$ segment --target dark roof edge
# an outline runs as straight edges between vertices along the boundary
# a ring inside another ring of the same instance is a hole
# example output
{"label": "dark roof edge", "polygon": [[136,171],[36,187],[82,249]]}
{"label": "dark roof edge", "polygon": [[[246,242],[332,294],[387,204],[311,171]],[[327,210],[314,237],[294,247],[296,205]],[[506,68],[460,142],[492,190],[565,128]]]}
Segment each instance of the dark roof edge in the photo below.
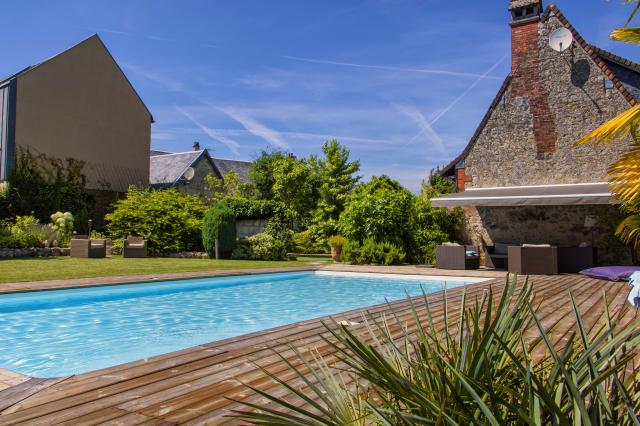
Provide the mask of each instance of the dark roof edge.
{"label": "dark roof edge", "polygon": [[440,174],[443,175],[449,172],[460,161],[464,158],[475,144],[480,135],[484,129],[500,100],[504,94],[511,80],[511,73],[505,79],[497,94],[491,104],[475,131],[469,142],[462,152],[444,168],[440,170]]}
{"label": "dark roof edge", "polygon": [[149,114],[151,123],[155,122],[152,114],[139,94],[113,56],[97,33],[95,33],[62,51],[34,65],[29,66],[14,74],[0,81],[0,86],[7,82],[17,78],[60,56],[93,38],[96,38],[102,46],[123,76],[135,94]]}
{"label": "dark roof edge", "polygon": [[576,42],[591,58],[605,75],[611,80],[618,91],[622,94],[625,99],[631,106],[635,106],[637,102],[634,97],[630,94],[619,79],[608,66],[607,66],[599,55],[594,47],[587,43],[577,30],[571,24],[555,4],[550,4],[545,11],[542,17],[543,21],[549,18],[552,12],[557,19],[571,32]]}
{"label": "dark roof edge", "polygon": [[639,64],[628,59],[617,55],[613,53],[593,45],[589,45],[599,57],[606,60],[614,63],[620,66],[640,74],[640,64]]}

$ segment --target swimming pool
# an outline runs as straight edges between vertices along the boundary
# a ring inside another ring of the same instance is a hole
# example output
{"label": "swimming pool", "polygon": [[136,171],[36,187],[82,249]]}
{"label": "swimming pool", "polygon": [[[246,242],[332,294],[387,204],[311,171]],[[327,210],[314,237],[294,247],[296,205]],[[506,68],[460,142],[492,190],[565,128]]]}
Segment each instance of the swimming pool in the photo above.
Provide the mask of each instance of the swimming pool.
{"label": "swimming pool", "polygon": [[[406,294],[417,295],[442,290],[445,285],[444,278],[341,273],[310,271],[181,280],[8,294],[0,295],[0,367],[36,377],[64,376],[111,366],[222,339],[309,319],[405,298]],[[471,278],[446,278],[447,288],[483,280]]]}

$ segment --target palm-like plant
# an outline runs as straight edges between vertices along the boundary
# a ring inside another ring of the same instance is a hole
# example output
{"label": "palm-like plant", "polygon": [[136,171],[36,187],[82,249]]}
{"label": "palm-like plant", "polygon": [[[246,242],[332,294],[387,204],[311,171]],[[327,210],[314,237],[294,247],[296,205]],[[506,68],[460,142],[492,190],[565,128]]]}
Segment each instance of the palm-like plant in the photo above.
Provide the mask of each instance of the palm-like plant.
{"label": "palm-like plant", "polygon": [[[640,367],[632,365],[640,339],[640,319],[623,325],[605,309],[600,328],[589,334],[572,295],[578,334],[569,337],[563,345],[553,344],[550,334],[553,330],[544,328],[532,304],[532,289],[530,283],[518,287],[515,277],[510,277],[498,299],[489,291],[472,304],[463,294],[460,310],[451,311],[445,294],[442,306],[445,323],[435,321],[428,300],[420,304],[412,303],[411,322],[401,312],[386,318],[365,316],[365,326],[361,328],[335,324],[326,326],[331,334],[324,342],[333,354],[330,361],[316,355],[311,356],[296,352],[301,361],[289,367],[295,374],[299,384],[291,384],[272,376],[289,393],[288,397],[275,396],[253,389],[272,403],[269,407],[246,403],[248,409],[236,412],[237,416],[256,424],[279,425],[358,425],[491,424],[536,425],[605,424],[638,425],[640,408]],[[303,404],[292,403],[292,396]]]}
{"label": "palm-like plant", "polygon": [[[616,234],[625,242],[640,247],[640,133],[638,127],[640,123],[640,105],[636,105],[628,110],[602,125],[581,139],[576,143],[583,144],[590,142],[601,143],[609,143],[620,140],[627,140],[630,136],[635,145],[619,160],[609,168],[609,181],[612,192],[623,204],[622,209],[631,214],[620,223],[616,230]],[[640,9],[639,0],[625,0],[625,4],[635,4],[634,9],[624,27],[614,30],[611,34],[611,39],[633,44],[640,44],[640,27],[628,27]]]}

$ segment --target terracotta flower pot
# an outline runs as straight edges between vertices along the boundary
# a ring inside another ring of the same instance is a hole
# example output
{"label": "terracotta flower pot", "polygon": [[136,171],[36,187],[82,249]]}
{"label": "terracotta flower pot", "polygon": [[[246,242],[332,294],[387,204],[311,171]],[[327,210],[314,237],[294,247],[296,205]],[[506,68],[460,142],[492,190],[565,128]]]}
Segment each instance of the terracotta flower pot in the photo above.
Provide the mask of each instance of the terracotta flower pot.
{"label": "terracotta flower pot", "polygon": [[336,262],[340,262],[341,260],[341,255],[342,247],[340,246],[332,246],[331,249],[331,255],[332,259]]}

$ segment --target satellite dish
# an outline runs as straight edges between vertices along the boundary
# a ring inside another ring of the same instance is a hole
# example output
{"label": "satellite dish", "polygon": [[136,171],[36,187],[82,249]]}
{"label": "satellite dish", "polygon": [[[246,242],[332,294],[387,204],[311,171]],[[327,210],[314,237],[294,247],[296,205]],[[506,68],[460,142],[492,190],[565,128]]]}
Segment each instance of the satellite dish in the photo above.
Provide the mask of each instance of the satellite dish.
{"label": "satellite dish", "polygon": [[185,180],[190,181],[194,178],[195,172],[195,171],[193,167],[188,167],[183,175],[183,176]]}
{"label": "satellite dish", "polygon": [[549,46],[554,50],[558,52],[562,52],[568,49],[571,45],[573,41],[573,36],[571,32],[566,28],[562,27],[553,31],[550,35],[549,40]]}

